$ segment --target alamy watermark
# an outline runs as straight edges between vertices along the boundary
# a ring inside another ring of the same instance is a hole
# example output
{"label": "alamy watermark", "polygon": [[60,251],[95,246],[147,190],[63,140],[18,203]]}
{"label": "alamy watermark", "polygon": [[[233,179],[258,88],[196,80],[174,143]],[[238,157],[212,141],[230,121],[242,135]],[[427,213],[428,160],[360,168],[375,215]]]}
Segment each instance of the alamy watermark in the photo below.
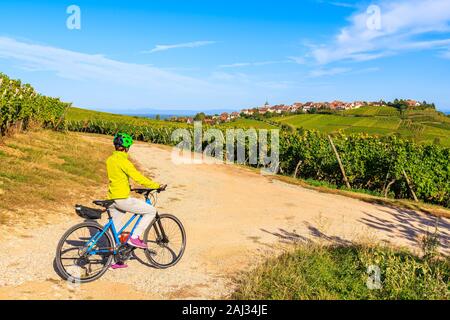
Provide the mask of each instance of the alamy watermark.
{"label": "alamy watermark", "polygon": [[66,12],[69,16],[66,21],[66,27],[70,30],[80,30],[81,28],[81,10],[79,6],[75,5],[69,5],[71,6],[67,7]]}
{"label": "alamy watermark", "polygon": [[370,30],[381,30],[382,26],[381,15],[381,9],[379,6],[375,5],[371,5],[367,8],[366,13],[368,16],[366,22],[366,27]]}
{"label": "alamy watermark", "polygon": [[368,289],[373,290],[378,290],[382,289],[381,278],[381,271],[379,266],[375,265],[372,265],[368,266],[367,271],[368,277],[366,283]]}
{"label": "alamy watermark", "polygon": [[222,130],[210,128],[204,131],[201,122],[195,122],[193,131],[184,128],[180,128],[173,131],[171,136],[172,142],[176,144],[172,151],[172,161],[176,164],[231,164],[235,163],[261,167],[261,174],[276,174],[279,169],[279,129],[273,129],[269,130],[265,129],[227,129],[224,134]]}

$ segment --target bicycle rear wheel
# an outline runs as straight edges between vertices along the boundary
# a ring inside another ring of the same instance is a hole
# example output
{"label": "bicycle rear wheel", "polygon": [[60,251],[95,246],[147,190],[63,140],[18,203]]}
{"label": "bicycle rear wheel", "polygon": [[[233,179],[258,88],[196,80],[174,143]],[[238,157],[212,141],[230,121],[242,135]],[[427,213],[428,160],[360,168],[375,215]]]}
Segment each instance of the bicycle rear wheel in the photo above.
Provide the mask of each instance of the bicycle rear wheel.
{"label": "bicycle rear wheel", "polygon": [[104,233],[97,241],[91,249],[101,251],[94,254],[86,254],[85,251],[91,239],[102,232],[103,227],[95,222],[84,222],[70,228],[62,237],[57,247],[55,260],[59,274],[62,278],[71,282],[85,283],[93,281],[101,277],[108,269],[111,264],[113,257],[111,250],[114,246],[114,242],[109,232]]}
{"label": "bicycle rear wheel", "polygon": [[144,240],[147,244],[148,248],[145,252],[145,254],[150,263],[156,267],[162,269],[169,268],[179,262],[184,253],[186,245],[186,234],[183,226],[179,219],[172,215],[167,214],[159,215],[146,230],[144,234]]}

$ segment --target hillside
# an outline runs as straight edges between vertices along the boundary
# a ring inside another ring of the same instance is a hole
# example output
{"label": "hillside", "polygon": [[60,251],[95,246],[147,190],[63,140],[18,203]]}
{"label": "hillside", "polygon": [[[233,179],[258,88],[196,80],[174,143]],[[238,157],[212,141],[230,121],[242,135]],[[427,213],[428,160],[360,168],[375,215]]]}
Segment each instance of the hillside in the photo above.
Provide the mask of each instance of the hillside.
{"label": "hillside", "polygon": [[223,129],[234,128],[238,128],[247,129],[251,128],[260,129],[276,129],[277,127],[266,122],[258,120],[252,119],[240,118],[233,121],[222,123],[218,125],[218,127]]}
{"label": "hillside", "polygon": [[290,115],[271,118],[271,120],[284,124],[290,125],[296,128],[313,129],[328,133],[333,133],[341,130],[345,133],[356,133],[360,132],[369,134],[384,135],[396,134],[422,143],[438,143],[445,146],[450,146],[450,119],[433,110],[417,110],[407,111],[404,115],[400,115],[397,109],[390,107],[362,107],[362,108],[340,112],[335,114],[310,114]]}
{"label": "hillside", "polygon": [[[311,114],[289,115],[268,118],[270,121],[310,130],[316,130],[326,133],[334,133],[341,131],[348,134],[355,133],[364,133],[376,135],[388,135],[395,134],[422,143],[436,143],[446,146],[450,146],[450,118],[445,116],[434,110],[409,110],[402,116],[396,108],[390,107],[369,107],[343,111],[332,114]],[[114,123],[120,123],[137,126],[146,126],[154,128],[172,126],[189,128],[193,126],[185,123],[157,120],[136,116],[129,116],[70,107],[66,115],[66,121],[104,121]],[[240,118],[239,119],[217,125],[219,129],[236,128],[274,129],[278,127],[263,120]]]}
{"label": "hillside", "polygon": [[61,215],[74,213],[70,208],[76,203],[87,202],[94,197],[105,197],[106,172],[104,162],[112,147],[101,144],[95,144],[79,138],[78,134],[70,133],[61,133],[43,130],[19,134],[12,137],[4,138],[0,141],[0,158],[2,165],[0,172],[0,225],[20,226],[38,222],[46,221],[48,214]]}
{"label": "hillside", "polygon": [[[69,107],[65,116],[66,120],[71,121],[88,121],[99,120],[111,122],[124,123],[140,126],[146,126],[144,125],[155,126],[162,126],[167,125],[167,121],[160,120],[156,120],[148,118],[136,116],[130,116],[111,113],[84,109],[73,107]],[[180,123],[176,124],[182,126],[186,124]]]}

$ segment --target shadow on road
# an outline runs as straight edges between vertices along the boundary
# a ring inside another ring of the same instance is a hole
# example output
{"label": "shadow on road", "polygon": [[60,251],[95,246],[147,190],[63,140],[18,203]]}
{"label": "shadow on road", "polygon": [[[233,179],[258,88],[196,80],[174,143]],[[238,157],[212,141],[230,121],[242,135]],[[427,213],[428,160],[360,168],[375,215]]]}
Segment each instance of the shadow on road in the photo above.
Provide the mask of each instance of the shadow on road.
{"label": "shadow on road", "polygon": [[319,239],[331,242],[335,244],[344,245],[350,245],[352,242],[346,239],[336,236],[331,236],[327,235],[318,228],[313,226],[309,223],[305,223],[309,231],[309,237],[301,235],[294,230],[292,231],[288,231],[279,227],[277,231],[269,231],[265,229],[259,229],[262,231],[277,237],[280,241],[284,243],[299,244],[306,244],[311,243],[315,240]]}
{"label": "shadow on road", "polygon": [[420,237],[426,235],[427,232],[434,233],[436,226],[438,230],[439,240],[441,245],[444,249],[448,250],[450,242],[450,224],[447,219],[425,214],[420,214],[413,210],[391,206],[383,205],[380,210],[389,215],[389,218],[381,218],[370,213],[364,212],[365,216],[359,220],[359,221],[372,228],[385,232],[390,238],[401,237],[416,244]]}

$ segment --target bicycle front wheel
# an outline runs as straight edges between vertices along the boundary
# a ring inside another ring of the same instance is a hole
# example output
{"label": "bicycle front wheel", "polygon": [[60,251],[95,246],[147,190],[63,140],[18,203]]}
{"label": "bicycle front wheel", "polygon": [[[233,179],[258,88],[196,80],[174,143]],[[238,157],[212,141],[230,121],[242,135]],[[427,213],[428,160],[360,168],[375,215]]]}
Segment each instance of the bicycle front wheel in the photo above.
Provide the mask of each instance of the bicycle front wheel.
{"label": "bicycle front wheel", "polygon": [[186,234],[183,225],[179,219],[172,215],[166,214],[162,214],[154,220],[144,233],[144,240],[147,244],[148,248],[145,252],[145,254],[150,263],[156,267],[162,269],[168,268],[173,266],[179,262],[184,253],[186,245]]}
{"label": "bicycle front wheel", "polygon": [[[103,227],[95,222],[85,222],[74,226],[67,231],[62,237],[57,247],[55,260],[57,269],[60,276],[66,280],[75,283],[84,283],[93,281],[101,277],[108,269],[111,264],[113,257],[112,251],[114,244],[111,235],[107,232],[100,237]],[[91,241],[94,237],[98,238],[97,241]],[[88,247],[92,247],[90,251],[86,252]]]}

